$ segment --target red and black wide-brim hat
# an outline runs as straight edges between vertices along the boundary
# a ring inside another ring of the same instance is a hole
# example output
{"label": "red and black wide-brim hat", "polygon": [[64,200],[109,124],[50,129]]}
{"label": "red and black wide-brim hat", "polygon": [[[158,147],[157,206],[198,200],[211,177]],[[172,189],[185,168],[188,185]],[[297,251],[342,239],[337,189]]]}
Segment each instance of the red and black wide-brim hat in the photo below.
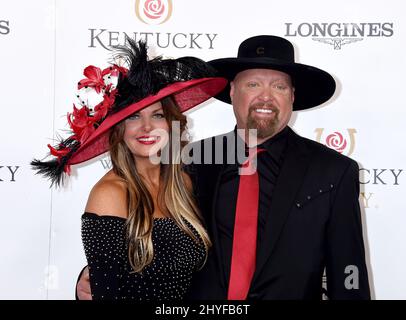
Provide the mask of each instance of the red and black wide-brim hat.
{"label": "red and black wide-brim hat", "polygon": [[[184,57],[177,59],[163,59],[159,57],[148,60],[146,44],[127,39],[128,43],[126,47],[117,47],[117,54],[121,60],[125,59],[129,69],[113,65],[103,70],[93,66],[88,67],[83,71],[86,78],[78,82],[78,89],[96,92],[104,98],[95,107],[90,107],[83,96],[78,95],[81,108],[74,107],[73,113],[68,113],[68,122],[72,133],[67,139],[62,139],[54,146],[48,145],[52,159],[48,161],[33,160],[31,164],[34,170],[51,180],[51,185],[61,183],[65,173],[70,174],[70,166],[84,162],[104,153],[109,150],[109,135],[110,129],[131,115],[171,95],[182,113],[189,110],[219,93],[227,85],[227,79],[216,76],[216,72],[209,64],[195,57]],[[117,86],[113,85],[110,80],[117,76]]]}
{"label": "red and black wide-brim hat", "polygon": [[[319,105],[329,100],[334,94],[336,87],[336,83],[333,77],[327,72],[315,67],[295,62],[293,45],[287,40],[276,36],[262,35],[249,38],[242,42],[239,48],[237,58],[225,58],[208,61],[218,71],[218,75],[232,81],[239,72],[250,69],[271,69],[287,73],[291,76],[293,84],[295,88],[295,100],[293,106],[293,110],[301,110],[311,108]],[[224,90],[219,93],[216,98],[227,103],[231,103],[230,94],[230,87],[228,84]]]}

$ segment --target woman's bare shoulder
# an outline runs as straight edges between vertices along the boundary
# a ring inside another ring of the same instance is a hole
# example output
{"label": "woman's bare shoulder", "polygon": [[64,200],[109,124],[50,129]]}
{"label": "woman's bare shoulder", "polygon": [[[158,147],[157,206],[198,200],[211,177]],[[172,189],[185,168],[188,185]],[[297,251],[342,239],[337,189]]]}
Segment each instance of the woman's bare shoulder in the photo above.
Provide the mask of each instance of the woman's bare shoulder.
{"label": "woman's bare shoulder", "polygon": [[127,199],[127,189],[125,181],[116,175],[113,171],[110,171],[98,181],[91,190],[85,210],[87,212],[94,213],[101,216],[106,215],[118,216],[120,217],[127,218],[128,214]]}

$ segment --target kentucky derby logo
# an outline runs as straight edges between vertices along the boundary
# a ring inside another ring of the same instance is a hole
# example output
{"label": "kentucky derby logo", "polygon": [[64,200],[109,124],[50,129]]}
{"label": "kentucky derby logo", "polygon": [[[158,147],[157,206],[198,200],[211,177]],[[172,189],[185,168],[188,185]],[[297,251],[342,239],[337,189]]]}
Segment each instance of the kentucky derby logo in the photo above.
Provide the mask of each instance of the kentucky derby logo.
{"label": "kentucky derby logo", "polygon": [[315,130],[316,134],[316,140],[321,143],[325,144],[328,147],[335,150],[340,153],[350,156],[353,152],[355,147],[355,137],[356,129],[347,129],[348,137],[344,137],[343,134],[337,131],[329,134],[323,138],[324,128],[318,128]]}
{"label": "kentucky derby logo", "polygon": [[172,13],[172,0],[136,0],[135,6],[136,16],[140,20],[144,23],[152,25],[156,25],[161,24],[167,21],[170,17]]}

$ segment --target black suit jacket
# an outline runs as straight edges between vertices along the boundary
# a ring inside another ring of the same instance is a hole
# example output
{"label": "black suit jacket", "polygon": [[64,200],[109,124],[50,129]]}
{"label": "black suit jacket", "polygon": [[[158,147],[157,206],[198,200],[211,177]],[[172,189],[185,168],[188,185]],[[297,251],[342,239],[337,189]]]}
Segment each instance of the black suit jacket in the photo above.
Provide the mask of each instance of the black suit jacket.
{"label": "black suit jacket", "polygon": [[[360,209],[358,200],[359,196],[358,166],[356,162],[320,144],[297,135],[289,128],[286,153],[274,190],[273,199],[270,207],[271,217],[266,223],[264,239],[258,246],[256,269],[248,295],[248,300],[291,299],[321,299],[323,270],[326,269],[328,295],[329,299],[369,299],[370,295],[365,257]],[[218,244],[214,207],[223,164],[194,164],[190,170],[194,183],[196,196],[213,243],[206,265],[195,275],[188,297],[190,299],[226,299],[229,273],[222,264],[222,253]],[[204,153],[204,147],[214,143],[214,137],[195,143],[200,145]],[[231,132],[218,138],[230,137]],[[224,144],[223,153],[227,152]]]}

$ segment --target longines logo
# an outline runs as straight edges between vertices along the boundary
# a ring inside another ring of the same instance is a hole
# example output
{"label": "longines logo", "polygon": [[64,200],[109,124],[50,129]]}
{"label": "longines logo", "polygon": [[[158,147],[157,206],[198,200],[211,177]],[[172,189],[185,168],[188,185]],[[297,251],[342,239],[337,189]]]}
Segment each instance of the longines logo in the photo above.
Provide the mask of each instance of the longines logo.
{"label": "longines logo", "polygon": [[343,134],[337,131],[332,133],[327,134],[327,136],[323,137],[324,128],[315,128],[316,136],[316,141],[320,143],[324,144],[330,148],[335,150],[349,157],[353,152],[355,147],[355,137],[356,129],[352,128],[347,129],[347,135]]}
{"label": "longines logo", "polygon": [[16,178],[15,180],[17,170],[21,167],[19,166],[1,166],[0,164],[0,183],[3,182],[16,182]]}
{"label": "longines logo", "polygon": [[136,32],[128,33],[120,31],[111,31],[104,29],[89,28],[90,34],[90,41],[89,48],[95,48],[99,46],[107,50],[112,50],[112,46],[124,45],[126,37],[134,39],[136,41],[143,39],[151,46],[162,48],[174,47],[180,49],[214,49],[214,41],[218,35],[214,33],[196,33],[184,32],[175,33],[167,32],[163,33],[159,32]]}
{"label": "longines logo", "polygon": [[0,35],[6,35],[10,33],[9,21],[7,20],[0,20]]}
{"label": "longines logo", "polygon": [[290,23],[285,23],[286,28],[286,32],[285,36],[290,37],[310,37],[314,40],[322,43],[332,45],[335,50],[340,50],[344,44],[345,45],[357,42],[370,37],[392,37],[394,32],[393,29],[393,22],[348,23],[314,23],[304,22],[297,25]]}
{"label": "longines logo", "polygon": [[172,0],[135,0],[135,10],[137,18],[141,21],[146,24],[152,25],[156,25],[161,24],[165,22],[171,17],[172,11]]}

